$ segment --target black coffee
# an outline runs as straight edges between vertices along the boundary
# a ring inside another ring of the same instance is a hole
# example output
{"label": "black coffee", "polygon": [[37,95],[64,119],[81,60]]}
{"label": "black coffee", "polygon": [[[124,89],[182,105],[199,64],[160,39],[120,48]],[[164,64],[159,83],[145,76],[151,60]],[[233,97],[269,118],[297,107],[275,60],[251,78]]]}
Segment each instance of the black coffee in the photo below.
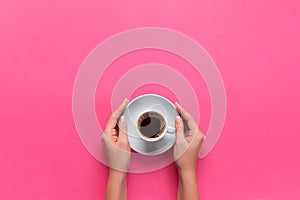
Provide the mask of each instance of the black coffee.
{"label": "black coffee", "polygon": [[140,117],[138,121],[138,126],[140,133],[146,137],[151,138],[155,138],[160,136],[163,132],[165,127],[165,123],[164,119],[159,113],[155,112],[147,112],[140,116]]}

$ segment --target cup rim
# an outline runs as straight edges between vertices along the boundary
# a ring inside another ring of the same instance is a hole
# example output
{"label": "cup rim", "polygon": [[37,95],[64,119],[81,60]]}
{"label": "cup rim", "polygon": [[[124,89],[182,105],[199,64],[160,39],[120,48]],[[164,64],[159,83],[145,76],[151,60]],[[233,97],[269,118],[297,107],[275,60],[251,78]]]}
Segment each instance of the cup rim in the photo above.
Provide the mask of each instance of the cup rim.
{"label": "cup rim", "polygon": [[[134,98],[133,100],[128,103],[127,108],[136,101],[140,99],[141,98],[143,98],[149,96],[154,96],[160,98],[165,101],[169,103],[173,108],[175,108],[174,104],[168,99],[165,97],[157,94],[151,93],[146,93],[148,94],[144,94]],[[159,140],[166,134],[168,127],[167,120],[165,120],[166,122],[166,127],[164,131],[159,137],[155,138],[147,139],[149,138],[144,139],[142,135],[139,131],[137,126],[136,125],[136,130],[141,139],[142,139],[147,142],[154,142]],[[163,116],[164,119],[167,117],[162,114],[162,113],[158,113]],[[150,109],[149,111],[151,111]],[[141,114],[143,114],[142,112]],[[136,123],[137,125],[137,122]]]}
{"label": "cup rim", "polygon": [[[148,142],[154,142],[159,140],[166,134],[168,126],[167,127],[167,122],[165,118],[166,118],[163,114],[157,111],[149,110],[147,111],[146,111],[140,114],[137,120],[136,125],[137,123],[136,129],[137,127],[137,131],[140,137],[144,140]],[[143,114],[148,113],[146,112],[151,112],[159,114],[163,119],[165,124],[165,126],[163,131],[158,137],[152,138],[147,137],[143,135],[140,131],[138,127],[138,122],[140,118]]]}

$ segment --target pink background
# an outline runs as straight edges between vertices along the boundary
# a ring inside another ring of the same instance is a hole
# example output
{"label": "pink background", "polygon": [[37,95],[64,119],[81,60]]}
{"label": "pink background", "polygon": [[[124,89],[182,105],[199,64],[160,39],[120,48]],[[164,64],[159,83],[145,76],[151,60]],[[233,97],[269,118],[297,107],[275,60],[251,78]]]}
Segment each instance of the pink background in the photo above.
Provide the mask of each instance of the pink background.
{"label": "pink background", "polygon": [[[32,0],[28,1],[2,0],[0,4],[0,148],[0,199],[103,199],[108,171],[106,167],[93,158],[85,149],[77,135],[72,116],[72,89],[76,74],[83,60],[94,47],[109,36],[128,29],[147,26],[157,26],[173,29],[187,34],[204,46],[216,63],[222,75],[227,93],[227,115],[223,132],[215,148],[206,158],[199,161],[197,176],[200,194],[203,200],[226,199],[273,199],[300,199],[300,174],[299,170],[300,158],[299,140],[300,96],[300,55],[300,5],[298,1],[262,1],[258,0],[250,1],[231,0],[227,1],[214,0],[210,1],[106,1],[42,1]],[[161,170],[145,174],[128,174],[128,199],[176,199],[177,179],[175,165],[171,165]],[[103,126],[110,113],[109,89],[100,90],[102,81],[116,82],[118,76],[126,71],[126,67],[121,70],[115,66],[101,79],[96,98],[98,119]],[[128,67],[153,60],[172,64],[172,58],[153,51],[136,60],[138,53],[117,61]],[[200,103],[201,115],[200,127],[205,131],[209,122],[210,111],[207,91],[202,82],[196,89],[203,99]],[[159,86],[148,86],[136,91],[136,95],[150,91]],[[192,72],[190,68],[182,68],[182,73]],[[166,96],[174,99],[173,93],[167,92]],[[191,74],[190,81],[198,81]],[[111,80],[109,73],[116,74]]]}

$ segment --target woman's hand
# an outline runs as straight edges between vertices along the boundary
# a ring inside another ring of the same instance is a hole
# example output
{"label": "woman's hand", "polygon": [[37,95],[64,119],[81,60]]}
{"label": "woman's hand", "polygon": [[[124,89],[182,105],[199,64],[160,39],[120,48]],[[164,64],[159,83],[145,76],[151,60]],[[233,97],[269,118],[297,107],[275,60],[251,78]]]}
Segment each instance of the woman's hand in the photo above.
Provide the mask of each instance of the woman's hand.
{"label": "woman's hand", "polygon": [[176,117],[175,123],[175,127],[177,136],[174,148],[174,157],[179,176],[178,193],[178,200],[198,200],[199,198],[198,190],[197,185],[196,173],[197,161],[200,149],[205,139],[205,137],[198,128],[197,124],[191,115],[187,112],[177,103],[175,103],[176,110],[182,115]]}
{"label": "woman's hand", "polygon": [[104,132],[102,136],[102,142],[104,146],[110,169],[106,191],[105,200],[126,200],[127,198],[126,177],[129,166],[131,153],[130,151],[130,147],[127,136],[127,127],[125,119],[123,116],[121,116],[125,109],[128,104],[128,100],[126,98],[124,101],[111,116],[108,121]]}
{"label": "woman's hand", "polygon": [[[202,134],[192,116],[187,112],[177,103],[174,104],[177,110],[181,115],[181,117],[176,117],[175,124],[176,132],[177,136],[174,148],[174,157],[177,167],[179,171],[186,170],[191,170],[195,171],[199,152],[203,143],[206,137]],[[184,119],[185,125],[183,122]]]}
{"label": "woman's hand", "polygon": [[128,100],[126,98],[123,103],[116,110],[111,116],[108,121],[106,127],[102,136],[102,142],[104,146],[109,166],[112,169],[123,172],[127,172],[129,166],[130,160],[130,147],[127,136],[127,127],[125,119],[123,116],[121,116],[125,109],[128,104]]}

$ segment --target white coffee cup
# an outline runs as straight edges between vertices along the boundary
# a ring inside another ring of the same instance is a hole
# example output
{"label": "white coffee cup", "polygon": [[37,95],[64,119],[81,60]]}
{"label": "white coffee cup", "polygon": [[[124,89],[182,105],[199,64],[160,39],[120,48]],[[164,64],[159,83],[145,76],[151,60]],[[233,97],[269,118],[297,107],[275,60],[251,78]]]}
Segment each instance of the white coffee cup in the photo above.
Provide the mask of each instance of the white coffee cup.
{"label": "white coffee cup", "polygon": [[157,141],[163,138],[166,133],[170,134],[174,134],[175,132],[175,128],[170,126],[168,126],[165,114],[161,111],[158,110],[160,109],[152,109],[154,110],[150,110],[143,113],[138,117],[137,124],[138,133],[141,138],[146,141],[151,142]]}

